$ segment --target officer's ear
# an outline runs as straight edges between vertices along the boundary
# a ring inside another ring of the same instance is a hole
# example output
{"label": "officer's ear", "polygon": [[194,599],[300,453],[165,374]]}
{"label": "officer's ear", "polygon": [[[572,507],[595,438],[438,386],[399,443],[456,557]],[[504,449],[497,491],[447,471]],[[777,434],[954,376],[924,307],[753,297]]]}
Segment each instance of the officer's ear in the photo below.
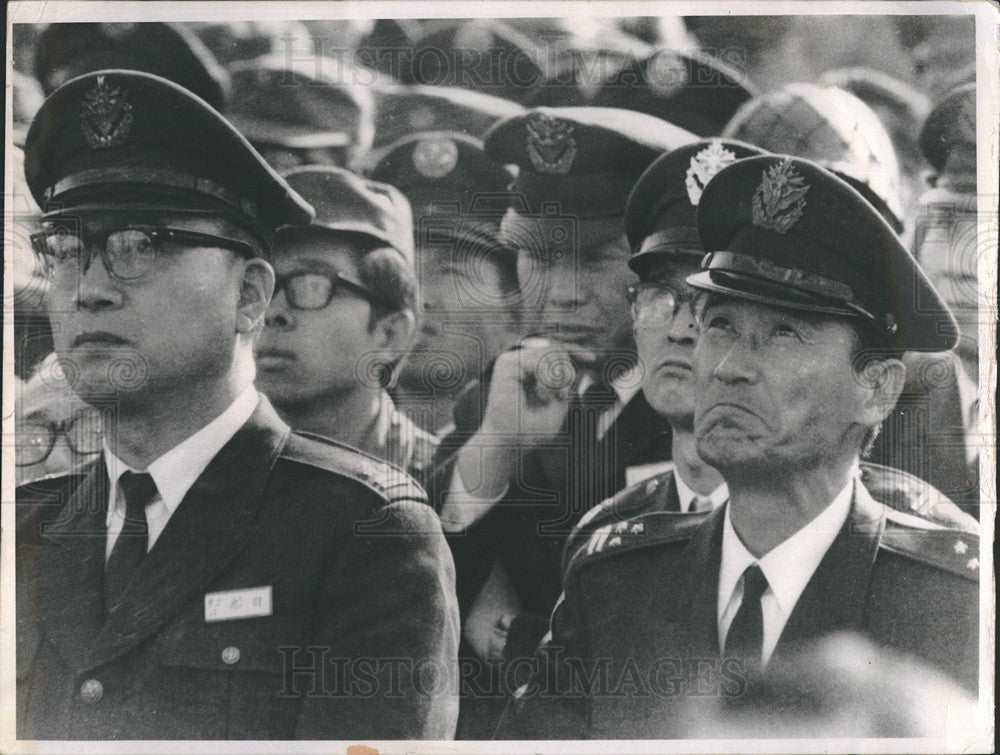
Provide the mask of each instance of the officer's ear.
{"label": "officer's ear", "polygon": [[907,368],[899,358],[868,358],[856,373],[867,394],[862,405],[863,416],[862,421],[866,426],[879,426],[894,408],[904,387]]}
{"label": "officer's ear", "polygon": [[274,291],[275,281],[275,273],[270,264],[262,258],[253,258],[243,262],[242,276],[240,282],[240,294],[237,308],[236,329],[238,333],[249,335],[256,333],[262,327],[265,315]]}

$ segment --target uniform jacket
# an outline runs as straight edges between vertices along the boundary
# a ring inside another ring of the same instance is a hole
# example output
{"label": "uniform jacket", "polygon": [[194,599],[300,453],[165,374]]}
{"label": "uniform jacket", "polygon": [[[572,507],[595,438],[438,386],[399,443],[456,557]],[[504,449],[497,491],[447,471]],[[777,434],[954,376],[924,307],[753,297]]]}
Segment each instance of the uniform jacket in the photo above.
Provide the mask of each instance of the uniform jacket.
{"label": "uniform jacket", "polygon": [[[717,595],[725,505],[708,514],[646,513],[594,531],[568,565],[563,595],[552,616],[550,632],[539,649],[532,680],[508,708],[499,734],[512,738],[660,738],[684,735],[676,730],[679,705],[688,695],[740,694],[740,673],[718,660]],[[881,645],[914,655],[973,690],[978,675],[978,536],[930,524],[877,503],[860,483],[855,488],[850,515],[793,609],[772,657],[772,663],[827,633],[854,630]]]}
{"label": "uniform jacket", "polygon": [[[512,624],[506,656],[531,657],[547,626],[548,618],[561,589],[561,556],[567,537],[584,513],[625,486],[626,468],[670,459],[671,430],[668,422],[654,412],[640,391],[625,405],[599,442],[593,420],[603,409],[572,402],[563,432],[546,446],[528,450],[521,457],[521,476],[494,508],[465,532],[447,536],[455,557],[460,605],[464,613],[487,579],[494,560],[499,560],[525,610]],[[478,428],[487,392],[476,389],[465,392],[456,410],[456,430],[443,440],[428,491],[432,501],[438,508],[452,481],[455,453]]]}
{"label": "uniform jacket", "polygon": [[[102,458],[73,473],[24,486],[17,491],[16,573],[17,623],[17,736],[28,739],[339,739],[450,738],[454,730],[458,706],[451,678],[457,671],[458,618],[452,561],[436,517],[419,486],[398,469],[346,447],[292,433],[262,396],[259,407],[196,481],[137,570],[119,609],[105,616],[102,592],[108,483]],[[207,594],[270,586],[273,602],[270,614],[206,622]]]}
{"label": "uniform jacket", "polygon": [[[948,527],[978,534],[979,526],[976,520],[928,483],[904,471],[868,462],[860,462],[861,482],[874,499],[898,511],[918,516]],[[585,545],[595,530],[644,513],[659,512],[682,513],[672,461],[668,469],[650,478],[629,486],[585,514],[567,541],[563,556],[563,571],[582,545]]]}

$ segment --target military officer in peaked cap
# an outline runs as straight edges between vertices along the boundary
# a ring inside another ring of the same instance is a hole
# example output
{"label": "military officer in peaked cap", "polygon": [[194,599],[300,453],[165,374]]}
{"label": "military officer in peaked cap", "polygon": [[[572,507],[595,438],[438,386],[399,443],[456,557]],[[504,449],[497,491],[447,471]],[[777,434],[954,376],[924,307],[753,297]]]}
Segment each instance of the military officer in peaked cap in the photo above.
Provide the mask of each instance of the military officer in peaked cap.
{"label": "military officer in peaked cap", "polygon": [[[595,530],[650,511],[696,512],[714,509],[728,499],[728,490],[720,473],[700,458],[695,447],[694,426],[695,392],[692,357],[699,337],[693,304],[697,291],[684,280],[698,271],[705,253],[697,234],[696,210],[706,184],[720,170],[737,160],[766,153],[744,143],[715,139],[684,146],[657,159],[642,175],[630,195],[625,216],[625,227],[633,253],[628,263],[640,279],[630,290],[639,372],[643,381],[643,393],[653,409],[670,420],[672,431],[672,459],[648,466],[649,478],[636,482],[585,515],[564,550],[564,564]],[[976,533],[977,522],[929,484],[905,471],[863,461],[859,469],[864,484],[876,500],[902,510]]]}
{"label": "military officer in peaked cap", "polygon": [[[942,229],[949,224],[922,210],[914,217],[914,198],[906,194],[890,136],[872,109],[846,90],[796,82],[764,94],[744,104],[726,127],[724,134],[774,152],[812,159],[848,182],[881,212],[908,245],[917,233],[925,240],[924,228]],[[872,449],[870,458],[878,463],[903,470],[930,483],[969,510],[977,514],[978,486],[970,476],[974,447],[962,418],[969,415],[971,400],[963,400],[958,387],[969,383],[953,354],[906,353],[903,358],[907,366],[907,380],[899,401]],[[960,233],[955,237],[957,254],[931,255],[921,263],[960,321],[968,321],[968,311],[975,313],[975,284],[971,285],[973,306],[960,306],[948,297],[952,291],[969,292],[968,275],[957,275],[958,285],[937,275],[935,263],[946,258],[968,269],[975,234]],[[968,353],[969,338],[962,337],[957,346],[958,354]],[[948,232],[931,231],[930,239],[940,241]]]}
{"label": "military officer in peaked cap", "polygon": [[[650,116],[610,108],[537,109],[495,125],[485,140],[486,151],[498,162],[519,167],[511,206],[501,222],[501,239],[516,251],[527,336],[517,347],[501,354],[455,408],[456,431],[442,441],[442,464],[428,491],[441,512],[456,557],[460,600],[469,614],[465,631],[482,655],[529,656],[539,639],[559,592],[560,558],[565,538],[582,513],[625,485],[631,468],[669,457],[669,425],[651,409],[628,372],[635,360],[626,288],[635,279],[624,263],[629,251],[621,220],[627,195],[638,176],[659,154],[695,140],[692,134]],[[477,599],[483,588],[494,597]]]}
{"label": "military officer in peaked cap", "polygon": [[167,78],[201,97],[214,108],[221,111],[225,109],[230,87],[229,75],[197,35],[181,24],[157,22],[142,23],[60,23],[47,25],[37,43],[34,60],[35,75],[47,95],[69,80],[87,72],[112,68],[144,71]]}
{"label": "military officer in peaked cap", "polygon": [[367,153],[371,146],[374,133],[374,106],[371,93],[357,81],[339,60],[316,55],[295,57],[274,54],[234,64],[231,68],[233,87],[231,104],[227,116],[241,133],[254,145],[271,165],[282,172],[302,165],[329,165],[350,168]]}
{"label": "military officer in peaked cap", "polygon": [[[694,428],[699,456],[722,472],[731,496],[724,506],[698,516],[653,511],[598,529],[567,566],[563,593],[538,656],[539,670],[511,707],[504,732],[514,737],[616,737],[671,736],[680,700],[691,694],[741,695],[759,670],[829,633],[853,629],[880,645],[911,654],[975,691],[978,677],[978,537],[876,504],[856,473],[859,457],[895,401],[904,380],[901,350],[940,350],[950,346],[950,314],[919,267],[881,216],[852,187],[812,162],[783,156],[760,156],[738,161],[715,174],[701,196],[697,217],[699,241],[708,254],[689,284],[705,294],[697,304],[701,330],[694,357],[696,400]],[[581,687],[599,665],[608,687]],[[934,312],[916,305],[915,295],[938,306]]]}
{"label": "military officer in peaked cap", "polygon": [[450,432],[453,410],[460,391],[470,381],[476,379],[515,338],[518,295],[515,255],[499,240],[499,225],[515,175],[485,152],[481,140],[455,131],[421,131],[402,138],[381,151],[369,174],[374,178],[396,186],[407,196],[413,208],[416,268],[424,304],[418,341],[400,372],[396,395],[410,415],[435,432]]}
{"label": "military officer in peaked cap", "polygon": [[729,494],[720,473],[698,458],[693,431],[695,391],[692,369],[697,332],[694,309],[695,290],[686,283],[686,278],[698,271],[705,253],[697,236],[696,211],[706,184],[718,171],[740,159],[766,153],[742,142],[716,139],[694,142],[662,155],[647,168],[630,193],[625,212],[625,228],[632,254],[627,263],[640,279],[628,289],[638,361],[635,372],[642,383],[642,393],[654,411],[669,420],[672,430],[671,457],[647,465],[640,479],[584,515],[567,544],[564,559],[596,529],[644,511],[702,512],[714,509],[726,500]]}
{"label": "military officer in peaked cap", "polygon": [[59,361],[75,393],[104,414],[104,451],[90,464],[17,490],[17,736],[26,739],[324,739],[449,737],[457,708],[446,682],[456,665],[457,623],[451,558],[437,521],[418,486],[385,463],[329,441],[293,434],[254,387],[253,346],[274,288],[274,270],[266,260],[277,226],[308,223],[314,212],[214,109],[168,80],[135,71],[108,70],[80,76],[55,91],[42,106],[27,135],[24,173],[44,216],[34,240],[51,281],[49,303]]}

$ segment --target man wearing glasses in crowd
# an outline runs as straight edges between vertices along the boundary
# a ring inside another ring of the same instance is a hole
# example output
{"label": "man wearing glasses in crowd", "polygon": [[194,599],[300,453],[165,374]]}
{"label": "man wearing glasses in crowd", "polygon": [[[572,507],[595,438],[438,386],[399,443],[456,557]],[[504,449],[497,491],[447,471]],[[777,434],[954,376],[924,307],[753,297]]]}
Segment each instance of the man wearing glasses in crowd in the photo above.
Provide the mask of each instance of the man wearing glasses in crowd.
{"label": "man wearing glasses in crowd", "polygon": [[395,187],[357,177],[344,169],[314,166],[296,169],[285,176],[290,185],[317,209],[317,217],[309,226],[287,227],[277,234],[274,263],[277,274],[276,292],[267,314],[265,329],[257,345],[258,383],[292,427],[333,438],[391,462],[417,476],[427,470],[437,441],[397,409],[385,389],[412,345],[419,292],[413,262],[413,228],[409,203]]}
{"label": "man wearing glasses in crowd", "polygon": [[[101,71],[76,78],[53,93],[39,111],[26,139],[25,173],[34,198],[44,211],[41,232],[32,237],[51,282],[49,309],[60,363],[74,391],[92,407],[114,407],[100,457],[75,471],[17,489],[17,736],[24,739],[294,739],[447,738],[453,734],[458,707],[448,679],[456,670],[458,623],[451,556],[422,490],[390,466],[344,447],[293,433],[254,387],[253,342],[262,327],[276,278],[267,258],[276,227],[310,221],[314,210],[256,154],[230,124],[203,101],[164,79],[135,71]],[[384,657],[400,663],[371,665]]]}

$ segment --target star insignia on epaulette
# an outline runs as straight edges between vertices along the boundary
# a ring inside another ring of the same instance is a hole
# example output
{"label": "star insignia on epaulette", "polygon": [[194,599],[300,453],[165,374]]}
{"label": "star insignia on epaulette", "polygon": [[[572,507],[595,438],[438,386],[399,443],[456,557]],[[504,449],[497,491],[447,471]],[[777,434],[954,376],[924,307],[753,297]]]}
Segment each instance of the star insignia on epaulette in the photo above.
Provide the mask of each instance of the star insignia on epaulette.
{"label": "star insignia on epaulette", "polygon": [[735,153],[723,147],[720,142],[715,141],[692,157],[686,175],[685,184],[690,201],[693,206],[697,206],[705,186],[711,178],[723,168],[735,162],[737,158]]}
{"label": "star insignia on epaulette", "polygon": [[423,176],[436,179],[447,175],[456,167],[458,160],[458,147],[452,139],[445,137],[431,137],[419,140],[413,149],[412,160],[415,168]]}
{"label": "star insignia on epaulette", "polygon": [[754,225],[783,234],[789,230],[801,217],[806,203],[804,198],[810,187],[805,183],[804,178],[795,171],[789,158],[774,165],[765,172],[753,197],[752,206],[752,221]]}
{"label": "star insignia on epaulette", "polygon": [[962,540],[957,540],[954,545],[954,550],[956,554],[960,555],[964,555],[968,550],[968,545]]}
{"label": "star insignia on epaulette", "polygon": [[655,478],[648,480],[646,485],[645,492],[647,496],[655,492],[659,485],[659,481]]}
{"label": "star insignia on epaulette", "polygon": [[528,140],[527,149],[528,155],[536,171],[540,173],[565,174],[569,172],[577,154],[577,148],[574,136],[574,124],[563,120],[554,118],[546,113],[536,112],[527,116],[526,125]]}
{"label": "star insignia on epaulette", "polygon": [[977,558],[973,558],[968,561],[966,566],[969,570],[976,571],[979,567],[979,561]]}
{"label": "star insignia on epaulette", "polygon": [[97,76],[96,84],[92,90],[83,95],[81,103],[81,126],[85,138],[92,150],[119,146],[127,141],[133,121],[132,107],[124,90],[107,82],[105,75]]}

